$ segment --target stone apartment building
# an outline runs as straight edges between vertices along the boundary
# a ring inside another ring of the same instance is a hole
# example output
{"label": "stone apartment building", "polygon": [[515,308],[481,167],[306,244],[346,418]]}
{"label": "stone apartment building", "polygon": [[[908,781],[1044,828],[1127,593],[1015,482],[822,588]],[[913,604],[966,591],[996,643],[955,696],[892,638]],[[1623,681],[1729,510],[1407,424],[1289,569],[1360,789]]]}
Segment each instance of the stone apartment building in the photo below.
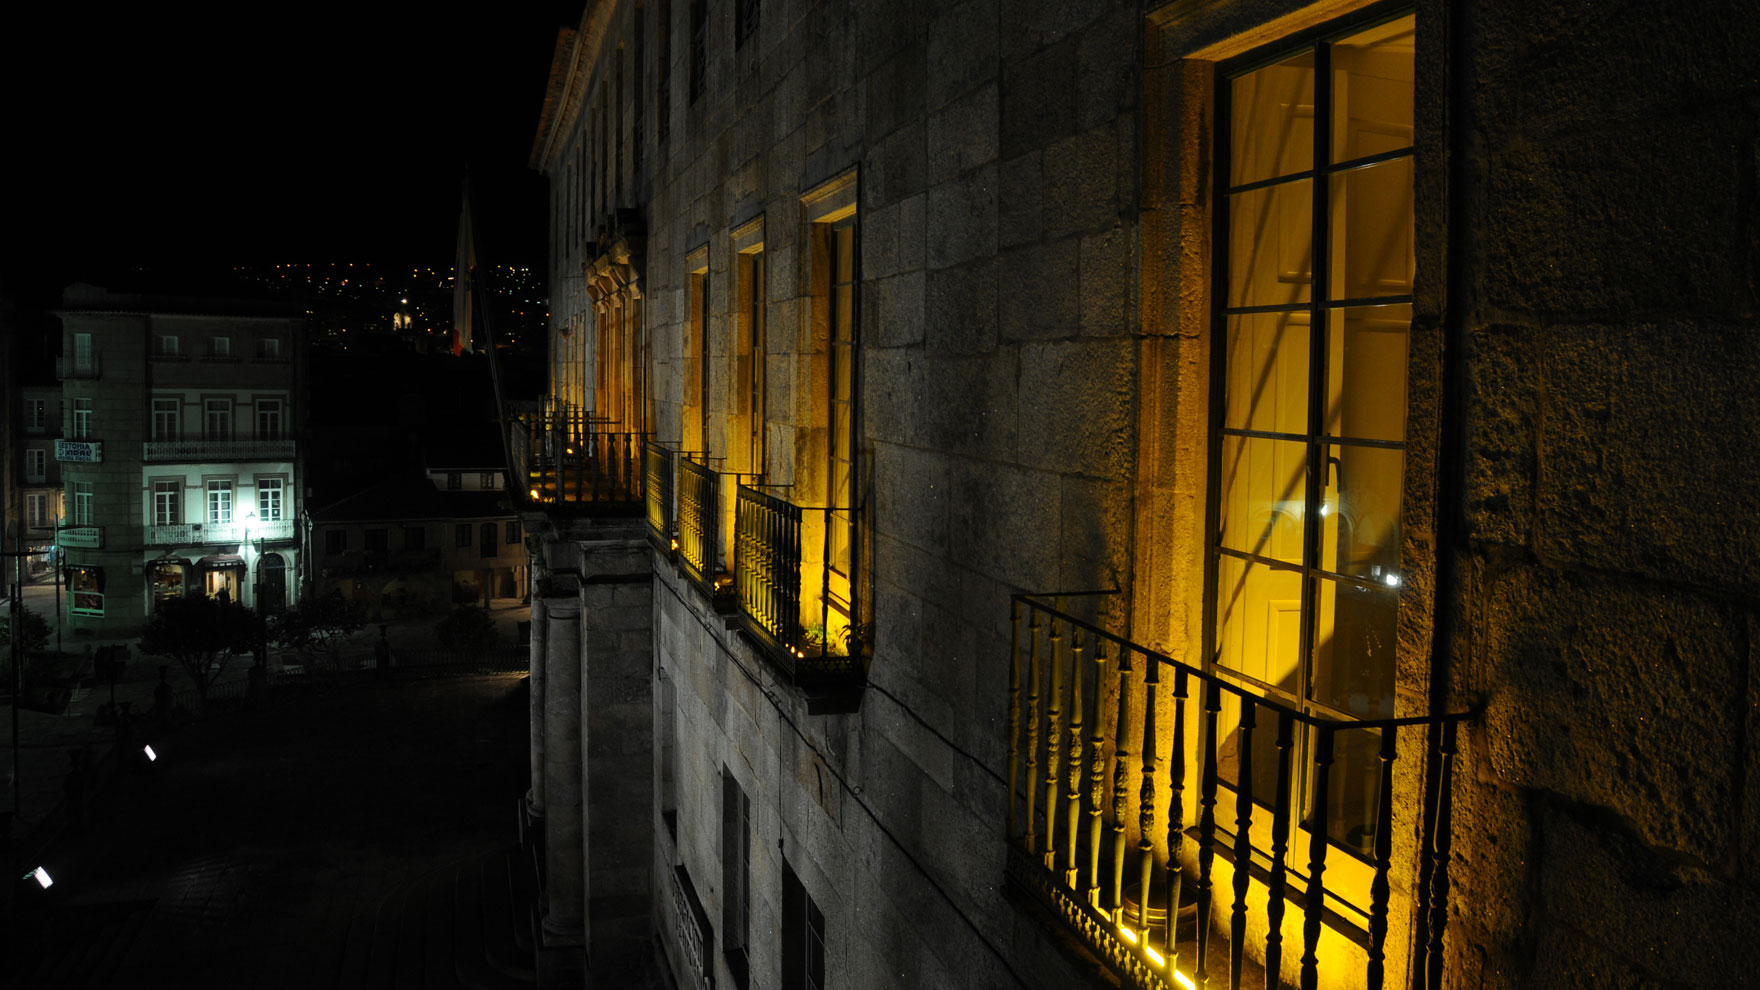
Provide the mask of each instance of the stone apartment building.
{"label": "stone apartment building", "polygon": [[1631,3],[1180,0],[1164,3],[606,0],[559,36],[532,161],[551,186],[552,379],[544,411],[510,418],[516,489],[535,537],[531,814],[544,839],[546,982],[565,986],[572,952],[602,981],[654,957],[679,987],[1431,986],[1436,987],[1738,986],[1760,961],[1759,571],[1760,220],[1755,8],[1721,0],[1683,10]]}
{"label": "stone apartment building", "polygon": [[13,483],[8,486],[7,533],[20,535],[25,552],[36,554],[25,559],[25,581],[52,581],[52,549],[56,541],[55,525],[64,512],[59,462],[54,457],[55,438],[61,436],[61,408],[59,387],[42,384],[19,384],[10,394],[12,443],[8,445],[8,467]]}
{"label": "stone apartment building", "polygon": [[157,600],[200,591],[277,611],[295,600],[304,561],[296,521],[304,504],[299,443],[304,313],[283,305],[228,299],[153,297],[75,283],[62,296],[63,347],[57,366],[64,429],[53,443],[65,490],[66,516],[60,539],[69,592],[68,627],[73,637],[120,638],[138,635]]}

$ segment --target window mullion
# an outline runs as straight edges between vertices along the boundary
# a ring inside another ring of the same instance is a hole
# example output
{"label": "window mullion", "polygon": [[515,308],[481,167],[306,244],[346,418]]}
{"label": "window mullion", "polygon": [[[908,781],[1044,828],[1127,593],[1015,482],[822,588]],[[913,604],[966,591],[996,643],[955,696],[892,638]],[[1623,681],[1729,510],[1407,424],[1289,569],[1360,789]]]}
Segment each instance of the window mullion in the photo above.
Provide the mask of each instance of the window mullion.
{"label": "window mullion", "polygon": [[1327,406],[1326,299],[1330,283],[1329,262],[1328,184],[1323,170],[1330,161],[1330,141],[1332,126],[1330,46],[1323,43],[1316,45],[1314,86],[1313,161],[1316,177],[1312,187],[1310,304],[1308,462],[1303,520],[1303,569],[1300,638],[1300,697],[1305,700],[1312,694],[1317,616],[1317,573],[1324,527],[1318,524],[1327,477],[1327,456],[1322,436]]}

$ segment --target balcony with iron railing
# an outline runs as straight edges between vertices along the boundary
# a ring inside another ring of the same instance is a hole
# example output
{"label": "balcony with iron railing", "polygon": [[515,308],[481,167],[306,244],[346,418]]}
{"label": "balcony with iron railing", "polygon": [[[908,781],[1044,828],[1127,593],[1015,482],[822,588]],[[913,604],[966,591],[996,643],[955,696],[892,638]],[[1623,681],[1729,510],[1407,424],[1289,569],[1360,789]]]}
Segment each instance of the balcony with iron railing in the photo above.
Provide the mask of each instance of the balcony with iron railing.
{"label": "balcony with iron railing", "polygon": [[643,456],[645,483],[645,502],[651,542],[665,554],[675,548],[674,485],[677,458],[674,451],[649,438],[643,444]]}
{"label": "balcony with iron railing", "polygon": [[731,581],[723,572],[719,535],[721,512],[721,479],[719,473],[692,456],[677,458],[677,531],[678,561],[689,578],[715,600]]}
{"label": "balcony with iron railing", "polygon": [[[833,605],[833,571],[828,556],[806,567],[807,542],[803,538],[803,518],[810,512],[822,521],[828,509],[798,506],[780,497],[743,484],[738,486],[734,530],[733,580],[742,626],[759,644],[766,657],[807,697],[809,713],[853,711],[866,683],[866,642],[861,627]],[[817,542],[824,547],[822,533]]]}
{"label": "balcony with iron railing", "polygon": [[295,455],[295,440],[288,438],[229,438],[225,439],[169,439],[143,441],[142,461],[152,463],[262,461],[290,461]]}
{"label": "balcony with iron railing", "polygon": [[[1450,782],[1457,727],[1469,714],[1351,718],[1283,704],[1218,672],[1204,670],[1126,640],[1064,610],[1062,599],[1015,595],[1008,703],[1007,879],[1071,932],[1130,989],[1147,990],[1219,985],[1328,987],[1439,986],[1449,884]],[[1389,947],[1390,917],[1397,914],[1411,942]]]}
{"label": "balcony with iron railing", "polygon": [[294,539],[296,525],[291,519],[265,522],[151,524],[145,527],[145,543],[149,546],[194,546],[263,541],[278,542]]}
{"label": "balcony with iron railing", "polygon": [[527,507],[621,514],[640,514],[644,509],[643,445],[649,436],[644,433],[615,431],[615,425],[575,413],[526,413],[509,416],[509,450],[513,463],[513,477],[525,483],[520,498]]}

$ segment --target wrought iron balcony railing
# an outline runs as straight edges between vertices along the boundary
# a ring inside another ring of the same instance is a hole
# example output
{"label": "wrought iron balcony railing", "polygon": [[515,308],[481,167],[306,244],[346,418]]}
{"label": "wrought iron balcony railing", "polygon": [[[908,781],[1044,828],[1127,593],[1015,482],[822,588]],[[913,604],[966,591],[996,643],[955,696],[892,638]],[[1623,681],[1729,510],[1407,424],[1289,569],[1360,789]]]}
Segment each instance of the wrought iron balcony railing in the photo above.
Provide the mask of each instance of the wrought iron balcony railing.
{"label": "wrought iron balcony railing", "polygon": [[189,546],[249,542],[254,543],[259,540],[278,542],[293,539],[295,535],[295,524],[291,519],[246,524],[241,522],[221,523],[148,524],[145,529],[145,544],[151,546]]}
{"label": "wrought iron balcony railing", "polygon": [[[1450,780],[1457,727],[1468,713],[1413,717],[1345,718],[1274,701],[1239,683],[1131,643],[1034,596],[1016,595],[1008,708],[1008,877],[1061,919],[1131,988],[1154,990],[1220,984],[1238,990],[1246,973],[1270,986],[1330,984],[1380,988],[1388,982],[1388,915],[1397,901],[1419,926],[1413,957],[1399,960],[1411,986],[1439,987],[1448,887]],[[1415,839],[1395,849],[1395,816]],[[1248,945],[1247,932],[1265,932],[1263,944]],[[1407,771],[1401,757],[1428,767]],[[1402,887],[1392,887],[1396,861]]]}
{"label": "wrought iron balcony railing", "polygon": [[643,451],[647,517],[653,539],[662,550],[671,550],[675,529],[673,499],[676,456],[670,449],[650,439],[644,442]]}
{"label": "wrought iron balcony railing", "polygon": [[713,596],[715,591],[715,580],[721,571],[718,541],[718,521],[720,517],[720,486],[718,473],[697,461],[686,457],[678,459],[678,540],[679,558],[689,576]]}
{"label": "wrought iron balcony railing", "polygon": [[640,512],[643,502],[642,446],[648,436],[644,433],[610,432],[601,428],[606,425],[575,414],[532,414],[511,417],[509,450],[514,461],[514,477],[523,481],[522,501],[531,506],[594,506],[622,511]]}
{"label": "wrought iron balcony railing", "polygon": [[277,461],[292,460],[295,454],[295,441],[291,439],[269,439],[243,438],[239,439],[189,439],[144,441],[142,457],[145,462],[218,462],[250,460]]}
{"label": "wrought iron balcony railing", "polygon": [[810,630],[803,625],[803,512],[825,510],[799,507],[781,498],[742,484],[738,488],[734,532],[734,584],[743,626],[758,640],[773,663],[811,695],[841,695],[843,700],[826,700],[818,710],[836,710],[866,683],[864,638],[847,629],[842,635],[829,634],[829,563],[818,563],[818,626]]}

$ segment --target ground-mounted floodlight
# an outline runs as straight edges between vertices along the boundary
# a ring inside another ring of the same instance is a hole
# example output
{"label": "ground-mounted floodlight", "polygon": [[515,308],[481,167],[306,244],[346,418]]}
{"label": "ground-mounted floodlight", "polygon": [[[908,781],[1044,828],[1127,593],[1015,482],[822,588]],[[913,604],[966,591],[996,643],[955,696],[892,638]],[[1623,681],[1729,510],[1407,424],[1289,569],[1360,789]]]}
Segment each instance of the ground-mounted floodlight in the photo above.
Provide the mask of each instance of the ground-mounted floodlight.
{"label": "ground-mounted floodlight", "polygon": [[29,880],[33,880],[38,884],[41,889],[47,889],[53,885],[53,881],[48,872],[44,867],[40,866],[24,875],[21,879]]}
{"label": "ground-mounted floodlight", "polygon": [[149,763],[157,761],[156,753],[150,745],[143,746],[143,753]]}

